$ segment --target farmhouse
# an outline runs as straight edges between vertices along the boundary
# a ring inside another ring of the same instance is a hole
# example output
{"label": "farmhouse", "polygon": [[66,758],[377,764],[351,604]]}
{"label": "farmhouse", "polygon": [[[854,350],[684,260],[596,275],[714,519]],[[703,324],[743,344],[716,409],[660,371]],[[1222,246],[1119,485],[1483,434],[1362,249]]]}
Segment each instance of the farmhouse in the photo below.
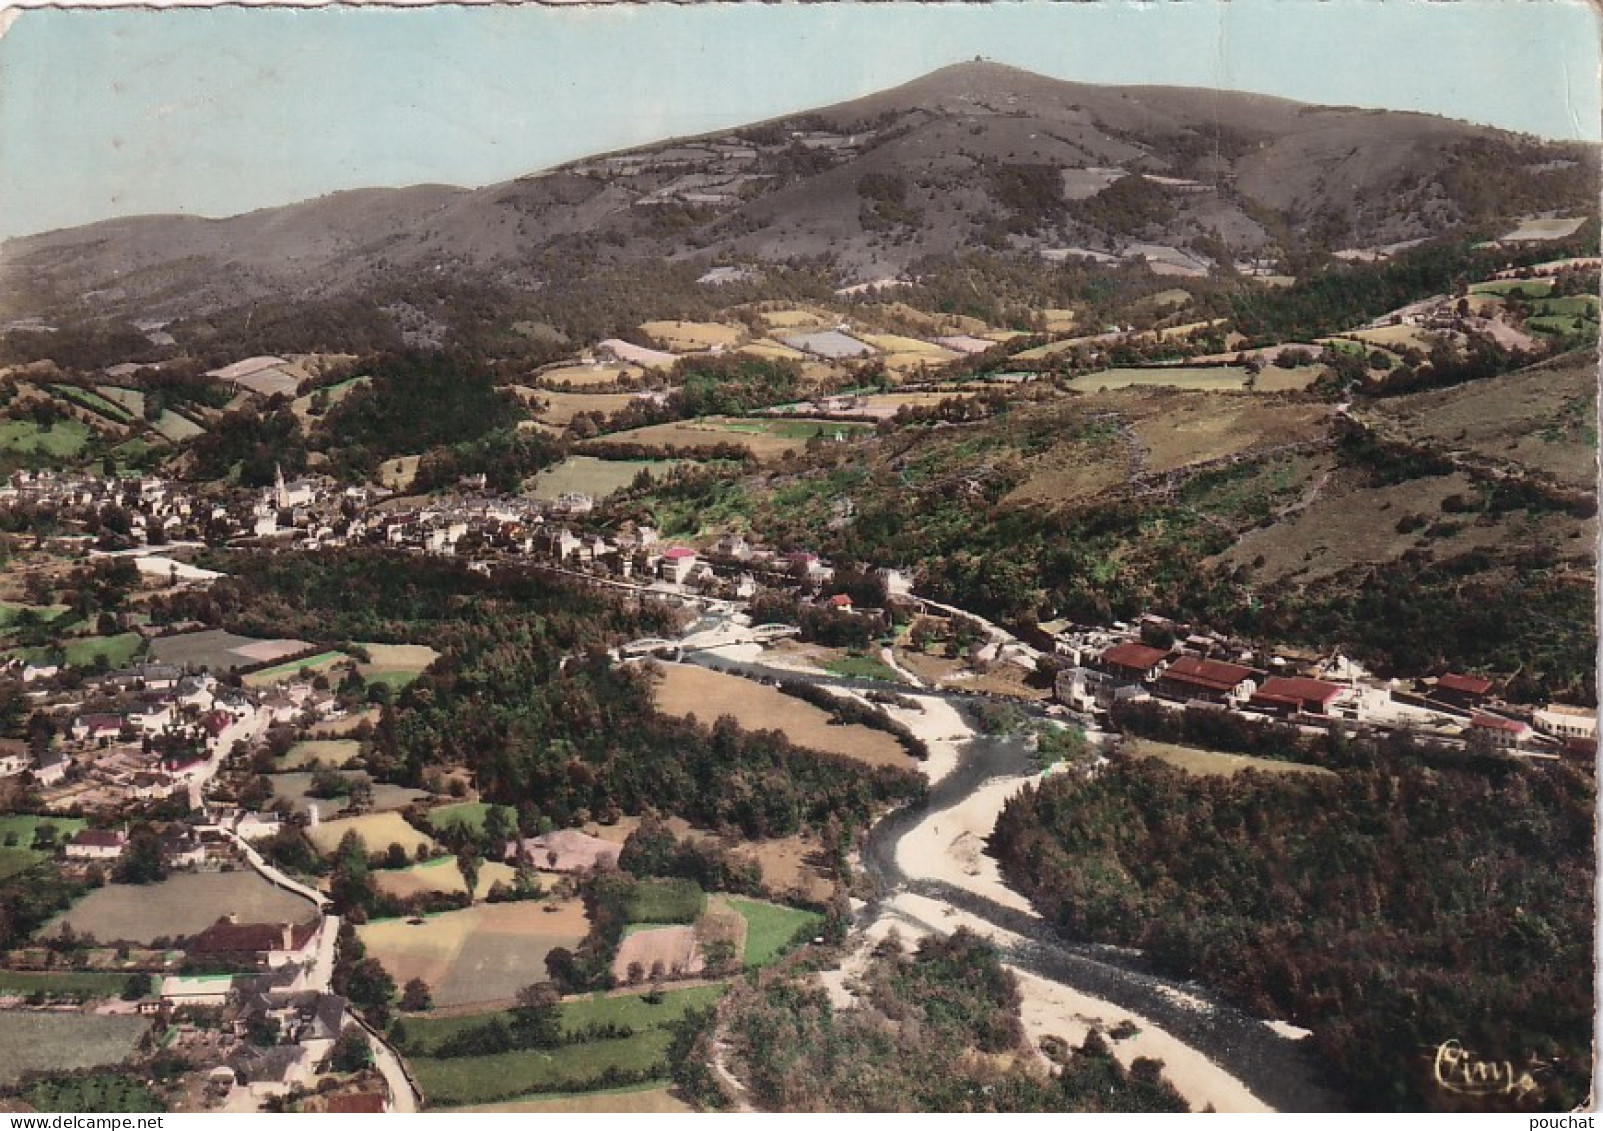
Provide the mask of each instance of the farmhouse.
{"label": "farmhouse", "polygon": [[1184,655],[1159,674],[1156,690],[1159,695],[1183,701],[1198,700],[1214,703],[1222,703],[1245,700],[1252,695],[1256,687],[1253,670],[1236,664]]}
{"label": "farmhouse", "polygon": [[85,860],[106,860],[119,858],[127,845],[127,835],[121,831],[89,829],[79,833],[65,845],[65,854],[68,859]]}
{"label": "farmhouse", "polygon": [[1427,692],[1428,697],[1461,708],[1473,708],[1485,703],[1490,696],[1493,686],[1492,680],[1453,673],[1447,673],[1437,679],[1433,688]]}
{"label": "farmhouse", "polygon": [[1332,704],[1345,690],[1339,685],[1312,678],[1271,676],[1250,698],[1248,707],[1276,714],[1302,714],[1327,715]]}
{"label": "farmhouse", "polygon": [[48,787],[56,784],[62,780],[71,766],[71,761],[63,751],[53,748],[40,755],[33,771],[35,780],[39,785]]}
{"label": "farmhouse", "polygon": [[119,715],[96,713],[81,715],[75,719],[69,732],[74,740],[80,742],[96,742],[104,744],[120,737],[124,724],[124,719]]}
{"label": "farmhouse", "polygon": [[229,914],[192,938],[186,950],[190,957],[205,955],[235,960],[249,961],[272,968],[309,959],[315,947],[318,930],[318,923],[295,924],[240,923],[235,915]]}
{"label": "farmhouse", "polygon": [[0,739],[0,777],[10,777],[24,772],[27,768],[30,760],[27,743],[20,740]]}
{"label": "farmhouse", "polygon": [[1469,733],[1473,736],[1480,736],[1496,749],[1512,749],[1527,743],[1532,735],[1532,728],[1522,721],[1478,711],[1471,719]]}

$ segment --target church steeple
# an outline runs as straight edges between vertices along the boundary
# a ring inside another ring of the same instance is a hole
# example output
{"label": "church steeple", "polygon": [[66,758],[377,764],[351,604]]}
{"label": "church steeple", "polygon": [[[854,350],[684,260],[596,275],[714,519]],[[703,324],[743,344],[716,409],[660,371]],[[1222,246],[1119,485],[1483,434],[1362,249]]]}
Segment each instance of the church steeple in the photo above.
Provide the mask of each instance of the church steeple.
{"label": "church steeple", "polygon": [[275,506],[281,510],[288,508],[288,494],[286,484],[282,472],[281,464],[275,462]]}

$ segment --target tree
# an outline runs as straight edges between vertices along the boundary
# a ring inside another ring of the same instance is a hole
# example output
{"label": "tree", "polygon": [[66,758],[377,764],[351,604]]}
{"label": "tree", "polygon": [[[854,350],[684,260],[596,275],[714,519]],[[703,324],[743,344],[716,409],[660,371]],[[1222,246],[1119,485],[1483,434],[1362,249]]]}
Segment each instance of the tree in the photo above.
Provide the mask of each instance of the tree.
{"label": "tree", "polygon": [[159,882],[166,877],[161,841],[157,833],[148,826],[140,826],[130,835],[124,854],[113,875],[116,883],[140,885]]}
{"label": "tree", "polygon": [[522,988],[517,995],[517,1003],[512,1012],[511,1031],[520,1048],[553,1048],[562,1043],[562,1024],[559,993],[548,983],[536,983]]}
{"label": "tree", "polygon": [[463,848],[456,857],[456,862],[470,900],[474,898],[477,888],[483,859],[478,855],[476,848],[469,846]]}
{"label": "tree", "polygon": [[407,1012],[422,1012],[434,1008],[429,985],[420,978],[413,977],[405,985],[402,992],[401,1009]]}
{"label": "tree", "polygon": [[124,985],[121,996],[124,1001],[138,1001],[150,995],[153,988],[153,978],[149,973],[137,972],[130,975]]}
{"label": "tree", "polygon": [[371,1044],[365,1031],[357,1025],[350,1025],[342,1030],[330,1054],[330,1068],[336,1072],[351,1073],[361,1071],[372,1066],[374,1057]]}

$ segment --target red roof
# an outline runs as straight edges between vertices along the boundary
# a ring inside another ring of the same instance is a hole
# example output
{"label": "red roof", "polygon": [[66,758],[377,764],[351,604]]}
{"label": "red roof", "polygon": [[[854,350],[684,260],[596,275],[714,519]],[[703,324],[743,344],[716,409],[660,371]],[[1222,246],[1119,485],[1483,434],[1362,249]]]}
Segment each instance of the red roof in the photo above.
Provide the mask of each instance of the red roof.
{"label": "red roof", "polygon": [[380,1113],[385,1112],[385,1099],[380,1093],[364,1092],[332,1096],[327,1100],[326,1113],[337,1114]]}
{"label": "red roof", "polygon": [[1338,685],[1316,679],[1304,677],[1276,677],[1267,678],[1257,696],[1290,699],[1300,704],[1316,703],[1322,706],[1329,704],[1343,689]]}
{"label": "red roof", "polygon": [[[192,954],[265,954],[273,951],[300,950],[316,931],[316,923],[306,923],[297,925],[261,923],[236,923],[224,918],[195,936],[187,949]],[[289,935],[286,946],[286,927]]]}
{"label": "red roof", "polygon": [[1100,656],[1100,663],[1142,671],[1148,670],[1160,663],[1167,655],[1167,651],[1137,643],[1122,643],[1106,649]]}
{"label": "red roof", "polygon": [[851,608],[853,602],[848,594],[836,594],[829,598],[828,604],[837,608]]}
{"label": "red roof", "polygon": [[1528,725],[1523,722],[1495,715],[1483,713],[1476,713],[1471,720],[1471,726],[1503,731],[1516,734],[1523,733],[1529,729]]}
{"label": "red roof", "polygon": [[70,842],[78,845],[98,847],[122,847],[126,842],[126,835],[119,831],[86,829],[77,834]]}
{"label": "red roof", "polygon": [[1184,656],[1169,666],[1161,678],[1217,691],[1232,691],[1241,682],[1252,675],[1251,669],[1227,662]]}
{"label": "red roof", "polygon": [[1447,673],[1438,678],[1437,688],[1478,696],[1489,694],[1493,686],[1492,680],[1452,673]]}
{"label": "red roof", "polygon": [[663,554],[665,558],[673,560],[679,560],[696,557],[696,553],[694,550],[682,547],[676,547],[668,550]]}

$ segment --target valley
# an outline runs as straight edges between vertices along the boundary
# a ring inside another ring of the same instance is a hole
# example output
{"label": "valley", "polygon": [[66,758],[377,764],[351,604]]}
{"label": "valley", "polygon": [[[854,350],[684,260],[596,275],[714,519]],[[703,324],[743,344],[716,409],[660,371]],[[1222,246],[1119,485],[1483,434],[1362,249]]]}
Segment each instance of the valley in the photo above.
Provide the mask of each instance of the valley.
{"label": "valley", "polygon": [[43,1111],[81,1092],[136,1110],[1104,1110],[1463,1110],[1411,1052],[1451,1039],[1544,1067],[1534,1097],[1480,1097],[1479,1110],[1568,1110],[1590,1089],[1591,809],[1596,788],[1597,150],[1437,118],[1211,93],[1072,84],[980,60],[813,113],[576,161],[493,187],[369,189],[219,221],[143,216],[6,243],[0,349],[0,1038],[19,1046],[58,1026],[83,1053],[0,1079],[6,1101]]}

